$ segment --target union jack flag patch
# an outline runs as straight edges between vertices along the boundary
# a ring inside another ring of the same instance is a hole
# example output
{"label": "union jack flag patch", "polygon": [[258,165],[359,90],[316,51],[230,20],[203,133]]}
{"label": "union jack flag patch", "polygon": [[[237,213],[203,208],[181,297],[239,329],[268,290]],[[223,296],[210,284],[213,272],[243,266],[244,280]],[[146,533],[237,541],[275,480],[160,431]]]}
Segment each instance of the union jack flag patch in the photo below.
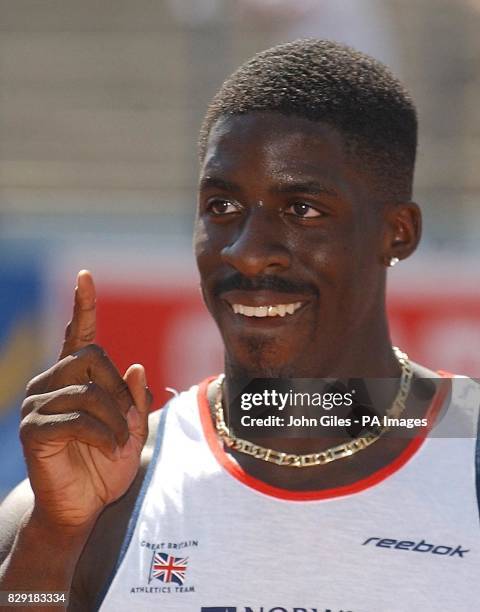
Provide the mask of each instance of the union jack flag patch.
{"label": "union jack flag patch", "polygon": [[149,582],[155,578],[165,583],[175,583],[179,585],[183,585],[188,563],[188,558],[178,558],[168,554],[159,552],[153,552],[149,578]]}

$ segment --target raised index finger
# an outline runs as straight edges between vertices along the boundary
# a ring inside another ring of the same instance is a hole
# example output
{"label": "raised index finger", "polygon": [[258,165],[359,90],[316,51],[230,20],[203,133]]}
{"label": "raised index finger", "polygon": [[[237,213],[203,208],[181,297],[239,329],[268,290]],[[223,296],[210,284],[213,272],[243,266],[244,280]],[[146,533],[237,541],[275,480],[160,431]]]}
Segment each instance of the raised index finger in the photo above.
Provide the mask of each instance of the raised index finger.
{"label": "raised index finger", "polygon": [[60,356],[61,359],[77,351],[94,342],[96,333],[96,312],[95,308],[96,298],[95,287],[92,275],[88,270],[81,270],[77,276],[77,285],[75,291],[74,306],[72,318],[66,329],[65,338]]}

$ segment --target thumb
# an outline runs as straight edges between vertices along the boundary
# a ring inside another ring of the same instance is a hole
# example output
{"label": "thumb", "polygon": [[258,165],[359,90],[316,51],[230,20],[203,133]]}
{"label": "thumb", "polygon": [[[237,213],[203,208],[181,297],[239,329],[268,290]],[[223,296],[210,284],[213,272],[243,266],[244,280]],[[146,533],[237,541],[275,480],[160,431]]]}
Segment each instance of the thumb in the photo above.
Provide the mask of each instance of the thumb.
{"label": "thumb", "polygon": [[128,417],[130,434],[142,438],[143,442],[148,434],[148,417],[153,400],[153,397],[147,385],[145,370],[142,364],[132,364],[125,373],[124,379],[128,387],[134,402],[134,406],[130,410]]}

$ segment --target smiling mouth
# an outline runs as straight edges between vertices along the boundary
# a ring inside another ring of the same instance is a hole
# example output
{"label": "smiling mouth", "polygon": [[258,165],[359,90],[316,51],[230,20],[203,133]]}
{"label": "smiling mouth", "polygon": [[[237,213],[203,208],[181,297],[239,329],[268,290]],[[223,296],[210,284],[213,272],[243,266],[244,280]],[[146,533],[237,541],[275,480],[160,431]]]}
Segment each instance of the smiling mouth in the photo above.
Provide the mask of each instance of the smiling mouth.
{"label": "smiling mouth", "polygon": [[266,317],[283,317],[294,314],[302,305],[302,302],[296,302],[294,303],[259,306],[249,306],[236,303],[230,305],[234,313],[248,317],[257,317],[261,318]]}

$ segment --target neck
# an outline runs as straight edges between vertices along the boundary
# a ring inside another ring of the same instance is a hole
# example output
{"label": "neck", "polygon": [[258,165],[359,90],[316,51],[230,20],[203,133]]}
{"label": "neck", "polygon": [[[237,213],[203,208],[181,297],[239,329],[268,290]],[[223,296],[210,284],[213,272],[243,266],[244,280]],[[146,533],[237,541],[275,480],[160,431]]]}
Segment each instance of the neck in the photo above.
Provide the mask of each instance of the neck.
{"label": "neck", "polygon": [[252,366],[251,362],[240,361],[226,350],[224,364],[227,388],[232,382],[242,382],[258,378],[329,378],[345,380],[351,378],[394,378],[400,376],[400,368],[393,351],[388,331],[386,325],[384,330],[380,329],[374,334],[363,334],[355,341],[341,343],[324,351],[313,352],[313,351],[286,360],[280,364],[274,355],[275,362],[271,362],[269,354],[261,361]]}

